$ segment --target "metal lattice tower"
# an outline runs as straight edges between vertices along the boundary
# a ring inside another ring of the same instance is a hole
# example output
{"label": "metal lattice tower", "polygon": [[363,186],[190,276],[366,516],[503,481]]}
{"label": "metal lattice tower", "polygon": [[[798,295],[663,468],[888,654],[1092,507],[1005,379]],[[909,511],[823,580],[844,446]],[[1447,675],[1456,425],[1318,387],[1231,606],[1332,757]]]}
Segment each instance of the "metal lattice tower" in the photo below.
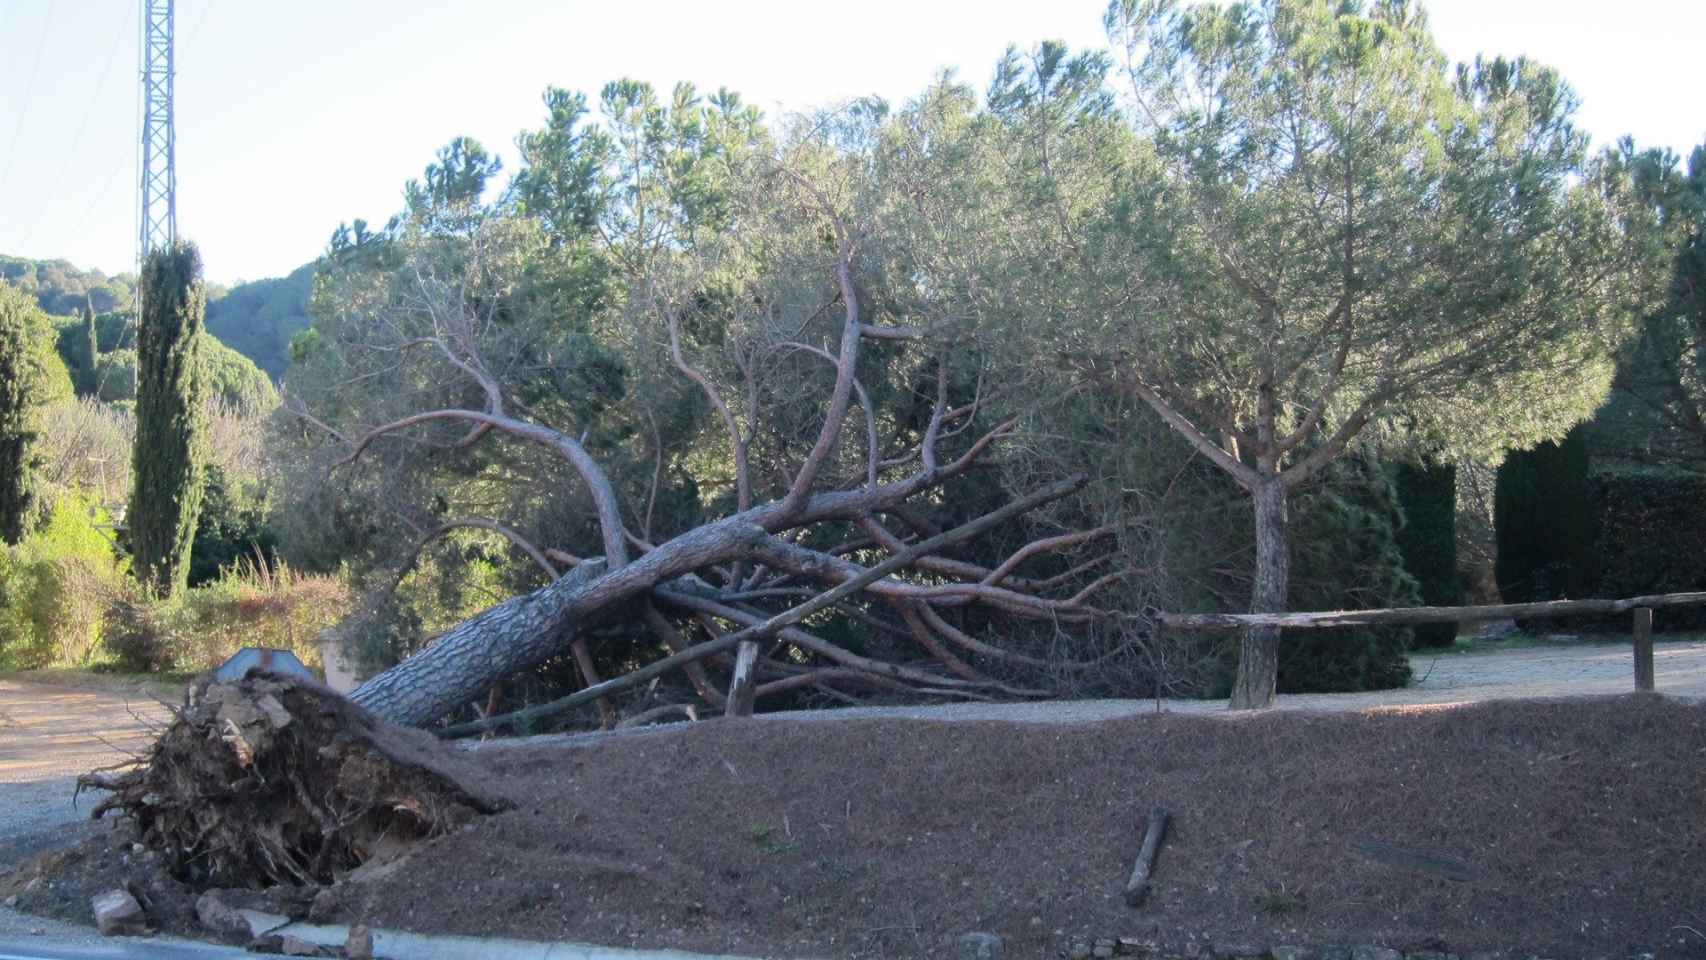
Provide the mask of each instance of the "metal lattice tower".
{"label": "metal lattice tower", "polygon": [[142,8],[140,61],[141,73],[140,203],[138,260],[139,266],[153,249],[171,244],[176,240],[175,169],[175,141],[173,95],[174,57],[174,0],[141,0]]}

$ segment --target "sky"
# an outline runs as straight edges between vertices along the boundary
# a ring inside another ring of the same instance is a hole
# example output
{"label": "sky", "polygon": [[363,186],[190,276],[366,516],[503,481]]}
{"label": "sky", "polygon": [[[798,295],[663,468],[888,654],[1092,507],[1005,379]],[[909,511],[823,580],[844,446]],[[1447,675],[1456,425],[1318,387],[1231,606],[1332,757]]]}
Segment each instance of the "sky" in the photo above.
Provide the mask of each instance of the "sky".
{"label": "sky", "polygon": [[[634,76],[666,90],[678,81],[737,90],[772,116],[876,93],[898,103],[919,92],[944,67],[981,89],[1005,46],[1058,38],[1075,48],[1103,47],[1100,0],[867,0],[856,7],[805,0],[632,0],[626,3],[535,0],[176,0],[176,112],[179,233],[200,243],[209,279],[222,284],[284,274],[318,255],[338,223],[358,217],[381,223],[400,208],[402,189],[453,136],[472,135],[515,169],[515,135],[542,124],[541,94],[549,84],[596,94],[611,79]],[[0,254],[69,261],[115,274],[133,269],[137,227],[138,0],[0,0]],[[1642,146],[1667,146],[1682,154],[1706,137],[1706,115],[1697,96],[1697,39],[1706,34],[1706,1],[1681,0],[1434,0],[1426,5],[1439,45],[1455,60],[1483,53],[1524,54],[1559,68],[1583,101],[1578,121],[1601,144],[1631,133]]]}

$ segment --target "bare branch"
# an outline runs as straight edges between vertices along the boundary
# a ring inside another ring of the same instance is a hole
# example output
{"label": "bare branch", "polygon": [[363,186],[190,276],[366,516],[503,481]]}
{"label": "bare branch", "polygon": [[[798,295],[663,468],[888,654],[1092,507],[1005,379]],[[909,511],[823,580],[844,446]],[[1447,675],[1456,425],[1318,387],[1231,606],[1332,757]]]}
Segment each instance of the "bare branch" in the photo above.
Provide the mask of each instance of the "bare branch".
{"label": "bare branch", "polygon": [[506,416],[464,409],[451,408],[415,414],[372,429],[355,442],[350,453],[334,466],[353,464],[373,442],[380,437],[424,423],[446,420],[464,420],[487,425],[507,433],[547,447],[557,452],[577,471],[589,488],[599,516],[607,562],[615,569],[626,564],[628,559],[619,505],[614,489],[602,469],[578,441],[556,430]]}

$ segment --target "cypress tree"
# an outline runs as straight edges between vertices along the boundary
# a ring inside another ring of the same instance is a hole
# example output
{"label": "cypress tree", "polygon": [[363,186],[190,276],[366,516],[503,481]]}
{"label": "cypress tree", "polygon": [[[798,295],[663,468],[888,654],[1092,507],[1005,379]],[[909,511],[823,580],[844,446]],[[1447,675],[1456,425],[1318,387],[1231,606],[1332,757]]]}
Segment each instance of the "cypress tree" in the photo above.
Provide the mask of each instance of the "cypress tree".
{"label": "cypress tree", "polygon": [[4,283],[0,283],[0,541],[15,544],[25,535],[33,500],[33,465],[30,450],[34,435],[29,428],[29,383],[32,379],[30,352],[31,348],[28,313],[33,307],[33,300]]}
{"label": "cypress tree", "polygon": [[1494,509],[1497,552],[1495,575],[1503,600],[1513,603],[1582,597],[1592,559],[1593,520],[1588,478],[1589,455],[1585,425],[1574,428],[1559,442],[1545,442],[1531,450],[1510,452],[1496,475]]}
{"label": "cypress tree", "polygon": [[[1424,462],[1420,464],[1399,463],[1394,479],[1405,522],[1396,535],[1406,570],[1417,580],[1422,604],[1430,606],[1453,606],[1461,603],[1462,589],[1457,570],[1456,513],[1456,466],[1449,463]],[[1449,647],[1455,640],[1458,625],[1453,623],[1420,624],[1414,628],[1414,645],[1421,647]]]}
{"label": "cypress tree", "polygon": [[80,392],[88,396],[97,396],[100,380],[98,366],[99,356],[96,313],[90,298],[86,301],[84,316],[84,362],[81,373]]}
{"label": "cypress tree", "polygon": [[205,387],[199,352],[206,305],[200,256],[194,244],[181,241],[150,254],[142,269],[137,369],[136,434],[133,457],[133,490],[128,519],[136,578],[168,596],[184,585],[202,497],[204,472]]}

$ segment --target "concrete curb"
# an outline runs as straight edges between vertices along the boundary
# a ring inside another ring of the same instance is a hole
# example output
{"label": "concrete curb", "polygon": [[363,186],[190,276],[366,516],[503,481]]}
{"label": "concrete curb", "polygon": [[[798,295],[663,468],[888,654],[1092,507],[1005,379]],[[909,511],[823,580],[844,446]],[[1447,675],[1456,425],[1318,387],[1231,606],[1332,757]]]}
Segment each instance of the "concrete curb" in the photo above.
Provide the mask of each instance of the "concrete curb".
{"label": "concrete curb", "polygon": [[[609,947],[588,944],[420,934],[371,927],[375,957],[391,960],[751,960],[743,957],[699,954],[673,950],[649,950]],[[310,943],[340,947],[347,942],[349,928],[344,925],[324,925],[290,921],[287,917],[242,908],[239,913],[248,921],[252,935],[291,936]]]}

